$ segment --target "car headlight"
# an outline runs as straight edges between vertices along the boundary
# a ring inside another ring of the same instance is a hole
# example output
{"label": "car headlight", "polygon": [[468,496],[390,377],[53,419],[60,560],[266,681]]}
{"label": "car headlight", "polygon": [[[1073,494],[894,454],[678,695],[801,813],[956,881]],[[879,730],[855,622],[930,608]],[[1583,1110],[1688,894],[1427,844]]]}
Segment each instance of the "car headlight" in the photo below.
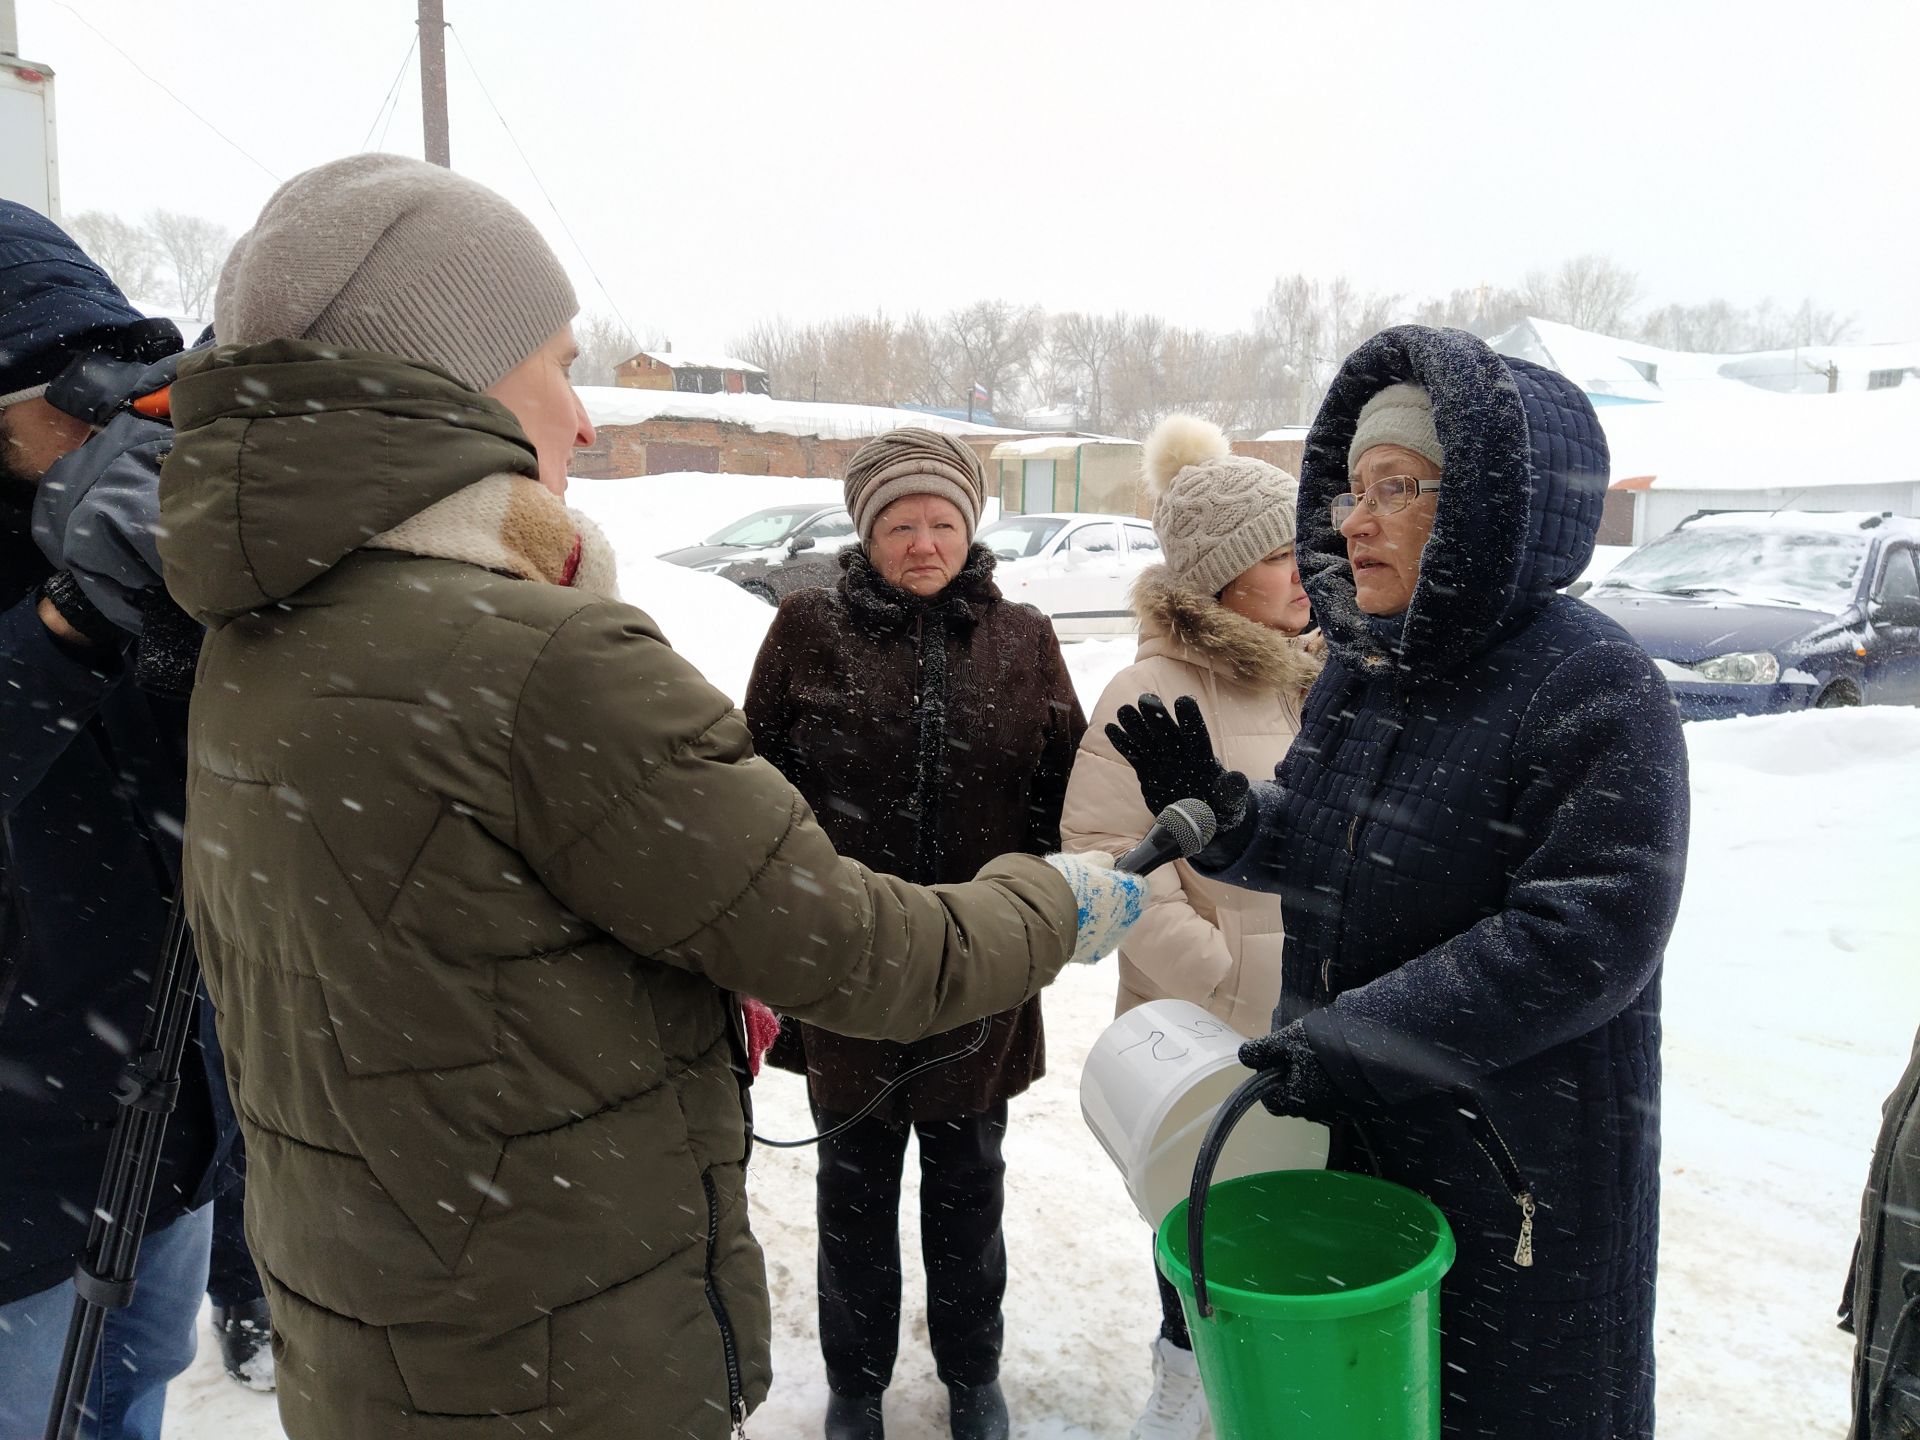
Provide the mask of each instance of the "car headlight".
{"label": "car headlight", "polygon": [[1746,684],[1770,684],[1778,681],[1780,670],[1778,659],[1772,652],[1738,652],[1712,658],[1698,663],[1693,668],[1702,679],[1717,683]]}

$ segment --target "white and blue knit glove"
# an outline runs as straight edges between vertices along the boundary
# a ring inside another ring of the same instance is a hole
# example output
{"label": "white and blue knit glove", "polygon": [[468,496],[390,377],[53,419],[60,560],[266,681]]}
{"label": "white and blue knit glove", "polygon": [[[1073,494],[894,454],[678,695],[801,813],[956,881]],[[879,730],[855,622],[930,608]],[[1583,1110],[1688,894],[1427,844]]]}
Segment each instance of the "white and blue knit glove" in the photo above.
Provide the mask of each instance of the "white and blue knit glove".
{"label": "white and blue knit glove", "polygon": [[1076,854],[1058,853],[1045,856],[1046,862],[1058,870],[1074,890],[1078,908],[1076,936],[1071,962],[1088,964],[1114,951],[1127,931],[1142,917],[1149,891],[1145,877],[1113,869],[1113,857],[1103,852],[1093,851]]}

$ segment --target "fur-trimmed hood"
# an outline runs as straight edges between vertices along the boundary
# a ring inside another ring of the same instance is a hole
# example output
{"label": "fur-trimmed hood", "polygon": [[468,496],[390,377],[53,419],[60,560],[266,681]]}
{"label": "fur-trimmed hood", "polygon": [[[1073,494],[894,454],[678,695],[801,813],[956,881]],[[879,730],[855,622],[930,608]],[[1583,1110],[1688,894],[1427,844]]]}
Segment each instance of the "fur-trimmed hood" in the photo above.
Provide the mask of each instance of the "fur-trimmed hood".
{"label": "fur-trimmed hood", "polygon": [[1317,678],[1324,663],[1322,654],[1309,649],[1305,636],[1287,636],[1240,615],[1219,602],[1174,582],[1168,565],[1155,564],[1141,573],[1130,591],[1131,608],[1138,619],[1143,647],[1157,638],[1170,642],[1193,660],[1251,689],[1280,689],[1301,698]]}

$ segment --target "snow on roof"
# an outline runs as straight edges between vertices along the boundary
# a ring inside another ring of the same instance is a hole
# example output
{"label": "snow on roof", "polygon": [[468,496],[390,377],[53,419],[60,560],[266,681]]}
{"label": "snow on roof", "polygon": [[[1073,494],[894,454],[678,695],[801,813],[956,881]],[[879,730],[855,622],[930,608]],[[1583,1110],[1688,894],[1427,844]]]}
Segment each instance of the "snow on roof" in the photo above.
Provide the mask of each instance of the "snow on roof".
{"label": "snow on roof", "polygon": [[1666,404],[1607,406],[1597,411],[1612,454],[1611,473],[1614,484],[1651,477],[1651,488],[1663,490],[1797,490],[1844,485],[1920,482],[1920,386],[1809,395],[1784,394],[1739,385],[1713,398]]}
{"label": "snow on roof", "polygon": [[1686,529],[1772,530],[1813,531],[1830,534],[1857,534],[1870,532],[1885,526],[1903,533],[1911,533],[1915,522],[1897,517],[1885,517],[1879,512],[1823,511],[1790,510],[1781,512],[1731,511],[1699,516],[1686,522]]}
{"label": "snow on roof", "polygon": [[675,369],[706,368],[764,374],[765,370],[749,361],[712,352],[657,351],[643,350],[627,357],[628,361],[644,357],[664,367]]}
{"label": "snow on roof", "polygon": [[1584,330],[1531,316],[1489,342],[1497,352],[1547,365],[1576,382],[1587,394],[1639,401],[1689,399],[1722,395],[1740,388],[1776,391],[1825,392],[1827,366],[1835,367],[1841,391],[1865,389],[1872,371],[1920,368],[1920,342],[1798,347],[1762,351],[1722,353],[1676,351]]}
{"label": "snow on roof", "polygon": [[758,394],[710,394],[634,388],[581,386],[575,387],[594,427],[641,424],[657,418],[697,419],[739,425],[761,432],[834,439],[860,439],[878,435],[910,424],[956,435],[1019,435],[1023,433],[924,413],[884,407],[782,400]]}
{"label": "snow on roof", "polygon": [[1306,425],[1289,425],[1273,428],[1253,438],[1258,442],[1295,442],[1304,443],[1309,433],[1311,427]]}
{"label": "snow on roof", "polygon": [[1035,458],[1062,455],[1088,445],[1114,445],[1139,448],[1140,442],[1123,438],[1097,435],[1046,435],[1027,439],[1004,441],[993,448],[991,459]]}
{"label": "snow on roof", "polygon": [[1496,352],[1546,365],[1573,380],[1587,393],[1640,401],[1669,399],[1679,390],[1721,390],[1739,382],[1730,380],[1717,368],[1724,357],[1675,351],[1591,332],[1561,323],[1529,317],[1489,342]]}

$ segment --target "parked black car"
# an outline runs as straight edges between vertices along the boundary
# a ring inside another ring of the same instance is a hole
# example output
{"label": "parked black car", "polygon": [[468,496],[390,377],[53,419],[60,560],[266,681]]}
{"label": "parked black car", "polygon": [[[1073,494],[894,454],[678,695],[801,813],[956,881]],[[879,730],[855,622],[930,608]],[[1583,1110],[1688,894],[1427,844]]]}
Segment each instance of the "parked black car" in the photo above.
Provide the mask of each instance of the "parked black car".
{"label": "parked black car", "polygon": [[722,527],[698,545],[682,547],[658,556],[667,562],[716,573],[735,561],[782,551],[792,553],[817,546],[827,550],[849,542],[853,534],[851,518],[841,505],[817,503],[775,506],[756,511]]}
{"label": "parked black car", "polygon": [[1883,514],[1823,512],[1724,512],[1699,514],[1627,557],[1582,597],[1618,621],[1642,644],[1665,676],[1684,719],[1703,719],[1868,703],[1920,704],[1920,521]]}

